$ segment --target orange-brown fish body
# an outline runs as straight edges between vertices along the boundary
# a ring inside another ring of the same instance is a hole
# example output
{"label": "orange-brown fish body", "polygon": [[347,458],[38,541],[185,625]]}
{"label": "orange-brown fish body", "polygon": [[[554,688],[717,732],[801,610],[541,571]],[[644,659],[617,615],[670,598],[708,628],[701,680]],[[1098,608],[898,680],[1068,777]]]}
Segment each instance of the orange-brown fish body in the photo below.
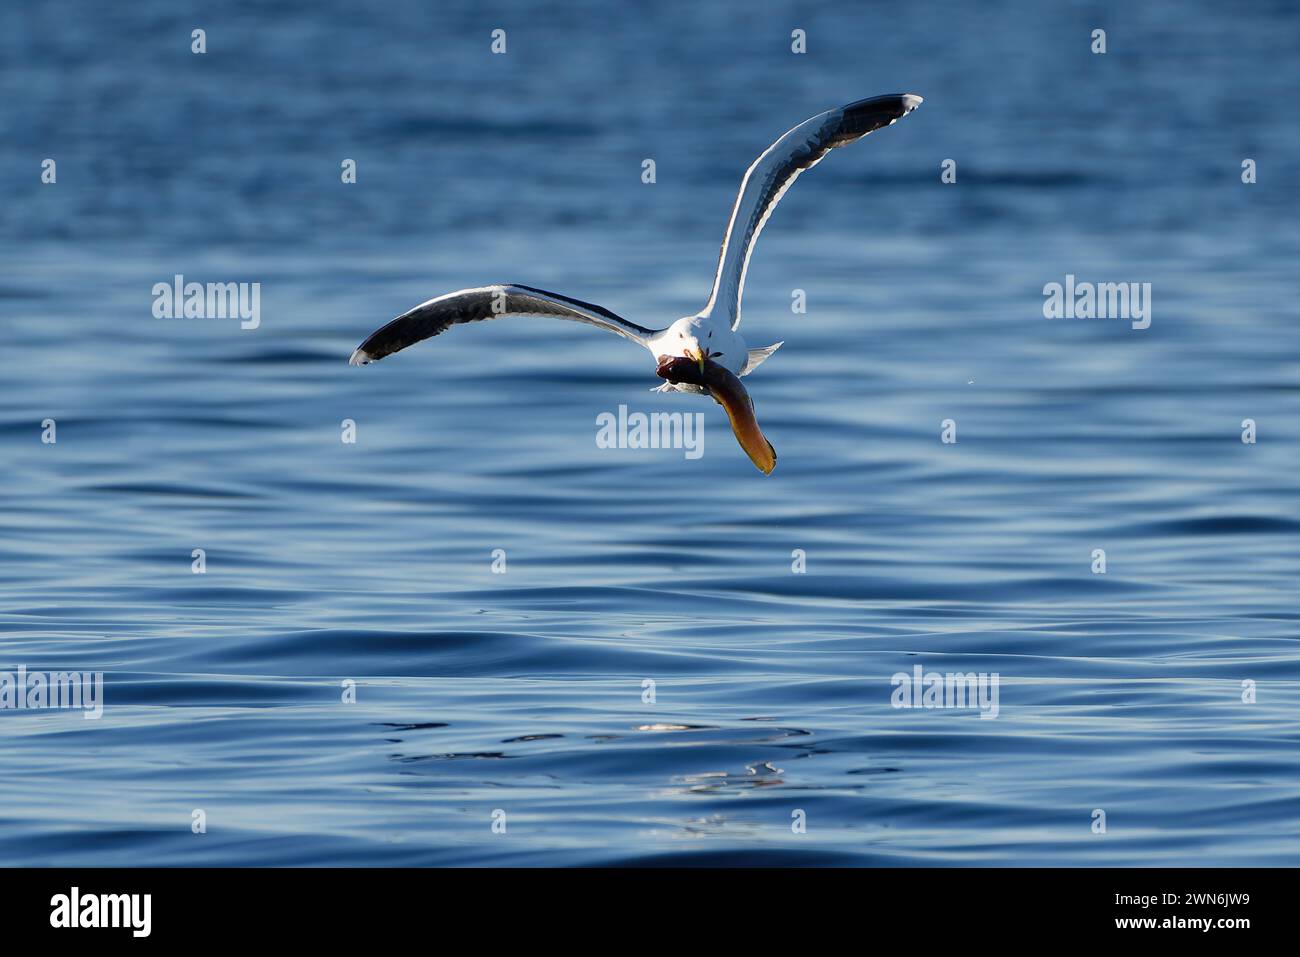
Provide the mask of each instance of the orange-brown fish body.
{"label": "orange-brown fish body", "polygon": [[776,452],[763,434],[755,416],[752,400],[737,376],[713,360],[705,360],[702,370],[697,360],[686,357],[660,356],[656,374],[669,382],[690,384],[703,387],[724,408],[738,442],[755,466],[765,474],[771,474],[776,464]]}

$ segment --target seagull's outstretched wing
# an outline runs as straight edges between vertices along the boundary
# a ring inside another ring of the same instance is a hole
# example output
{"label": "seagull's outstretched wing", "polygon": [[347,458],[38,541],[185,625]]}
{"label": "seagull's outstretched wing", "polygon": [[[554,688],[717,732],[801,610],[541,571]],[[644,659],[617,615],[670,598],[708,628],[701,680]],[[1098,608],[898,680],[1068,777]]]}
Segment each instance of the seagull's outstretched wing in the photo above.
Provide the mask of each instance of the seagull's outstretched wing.
{"label": "seagull's outstretched wing", "polygon": [[457,291],[426,301],[394,319],[370,335],[352,354],[349,364],[360,365],[370,363],[425,339],[436,336],[455,324],[513,316],[550,317],[578,321],[603,328],[648,347],[648,339],[657,332],[634,324],[599,306],[535,288],[513,284],[503,284]]}
{"label": "seagull's outstretched wing", "polygon": [[923,98],[912,94],[891,94],[866,99],[817,115],[788,131],[755,160],[744,175],[723,241],[713,290],[702,315],[711,315],[715,308],[724,309],[734,328],[739,324],[741,298],[749,261],[755,242],[775,206],[800,173],[817,164],[829,150],[849,144],[876,130],[893,123],[920,105]]}

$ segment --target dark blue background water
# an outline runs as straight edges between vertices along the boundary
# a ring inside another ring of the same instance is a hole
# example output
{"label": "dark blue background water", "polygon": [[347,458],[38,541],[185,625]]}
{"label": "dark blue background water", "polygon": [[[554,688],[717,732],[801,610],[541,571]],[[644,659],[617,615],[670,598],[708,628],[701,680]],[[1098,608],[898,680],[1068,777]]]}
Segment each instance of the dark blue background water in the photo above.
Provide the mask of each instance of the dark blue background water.
{"label": "dark blue background water", "polygon": [[[911,4],[613,5],[249,3],[197,8],[159,3],[6,5],[0,17],[0,342],[0,668],[103,670],[108,706],[98,723],[71,712],[0,712],[0,862],[7,864],[603,864],[647,861],[896,864],[1292,864],[1300,862],[1300,598],[1296,262],[1300,19],[1288,4]],[[657,396],[647,354],[588,328],[523,320],[470,326],[363,370],[345,359],[372,328],[426,297],[470,285],[515,280],[591,300],[655,327],[702,306],[740,172],[781,131],[819,110],[865,96],[905,89],[927,97],[915,116],[840,152],[798,182],[774,216],[751,265],[743,330],[753,345],[788,342],[748,383],[781,464],[765,479],[742,457],[717,406],[697,397]],[[1153,284],[1153,326],[1042,318],[1042,286],[1065,277]],[[705,455],[597,449],[595,418],[619,406],[705,413]],[[1001,715],[892,709],[890,675],[914,667],[1001,674]],[[151,287],[179,273],[191,280],[261,282],[262,325],[153,318]],[[58,160],[57,185],[40,184],[43,158]],[[1093,28],[1108,30],[1108,53],[1089,53]],[[1244,157],[1258,161],[1259,184],[1240,183]],[[789,52],[794,27],[808,31],[808,54]],[[189,53],[193,28],[207,29],[207,54]],[[1258,445],[1240,442],[1242,419],[1258,421]],[[943,159],[958,160],[958,183],[939,183]],[[938,441],[944,418],[958,421],[957,445]],[[1108,574],[1090,573],[1092,549],[1107,550]],[[357,159],[358,183],[340,183],[342,159]],[[58,420],[58,444],[40,443],[44,418]],[[507,55],[488,52],[496,27],[507,29]],[[207,574],[191,574],[191,549],[207,550]],[[807,315],[790,314],[794,288],[807,290]],[[339,441],[343,418],[358,422],[356,445]],[[657,184],[640,182],[642,159],[657,160]],[[806,550],[807,574],[791,574],[792,550]],[[207,812],[208,833],[191,834],[193,809]]]}

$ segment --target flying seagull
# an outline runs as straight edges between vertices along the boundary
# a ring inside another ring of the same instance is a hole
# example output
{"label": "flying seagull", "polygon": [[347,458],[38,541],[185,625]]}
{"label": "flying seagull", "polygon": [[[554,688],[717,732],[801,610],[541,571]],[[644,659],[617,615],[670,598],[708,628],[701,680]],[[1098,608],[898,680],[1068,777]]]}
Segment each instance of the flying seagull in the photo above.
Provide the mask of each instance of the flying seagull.
{"label": "flying seagull", "polygon": [[[759,156],[745,172],[725,232],[711,294],[703,309],[660,330],[637,325],[598,305],[525,285],[503,284],[459,290],[429,300],[400,315],[370,335],[351,355],[351,365],[365,365],[439,334],[453,325],[509,316],[555,318],[578,321],[613,332],[648,349],[656,361],[657,373],[667,380],[653,391],[711,394],[725,407],[740,443],[761,470],[770,472],[776,456],[761,454],[753,437],[758,428],[738,425],[739,420],[752,420],[752,403],[736,378],[748,375],[781,346],[782,342],[751,350],[739,333],[743,287],[752,250],[772,211],[800,173],[818,164],[831,149],[845,146],[905,116],[922,103],[922,97],[911,94],[891,94],[864,99],[817,115],[790,129]],[[686,358],[698,366],[698,375],[686,376],[674,359]],[[717,385],[717,395],[710,391],[710,382]]]}

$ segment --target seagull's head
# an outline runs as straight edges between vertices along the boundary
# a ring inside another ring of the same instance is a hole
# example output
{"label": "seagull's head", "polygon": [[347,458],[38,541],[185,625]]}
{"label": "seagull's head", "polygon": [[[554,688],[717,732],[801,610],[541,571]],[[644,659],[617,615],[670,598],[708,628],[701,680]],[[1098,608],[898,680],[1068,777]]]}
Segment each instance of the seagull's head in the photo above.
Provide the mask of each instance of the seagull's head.
{"label": "seagull's head", "polygon": [[670,346],[674,355],[684,356],[696,362],[702,375],[707,360],[714,355],[721,355],[711,350],[710,333],[701,339],[698,328],[690,319],[683,319],[674,324],[670,329]]}

